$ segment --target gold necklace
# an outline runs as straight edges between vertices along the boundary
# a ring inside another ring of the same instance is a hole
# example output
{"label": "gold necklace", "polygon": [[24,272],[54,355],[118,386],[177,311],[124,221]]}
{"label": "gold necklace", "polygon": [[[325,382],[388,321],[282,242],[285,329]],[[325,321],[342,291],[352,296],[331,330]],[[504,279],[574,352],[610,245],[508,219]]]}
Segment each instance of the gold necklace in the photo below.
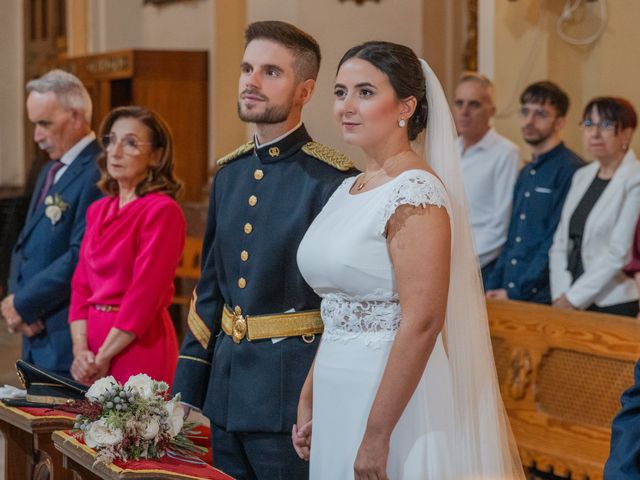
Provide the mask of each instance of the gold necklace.
{"label": "gold necklace", "polygon": [[[371,180],[379,175],[385,171],[382,167],[379,171],[365,180],[364,181],[360,181],[355,187],[357,191],[361,191],[366,185]],[[363,174],[363,178],[365,175],[367,174]]]}
{"label": "gold necklace", "polygon": [[[385,172],[385,168],[380,168],[380,170],[365,180],[361,180],[355,187],[356,191],[360,191],[373,179],[378,176],[382,173]],[[392,159],[394,164],[397,160],[397,159],[410,150],[405,150],[389,158],[386,162],[388,164]],[[367,174],[363,172],[362,177],[363,177]]]}

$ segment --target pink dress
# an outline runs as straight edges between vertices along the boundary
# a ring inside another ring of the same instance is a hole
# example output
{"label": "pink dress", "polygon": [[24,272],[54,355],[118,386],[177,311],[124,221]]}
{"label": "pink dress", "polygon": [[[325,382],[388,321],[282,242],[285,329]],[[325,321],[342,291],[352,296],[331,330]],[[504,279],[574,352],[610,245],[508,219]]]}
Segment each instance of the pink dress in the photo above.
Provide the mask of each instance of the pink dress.
{"label": "pink dress", "polygon": [[[69,322],[86,318],[89,349],[96,353],[113,327],[135,334],[136,339],[112,360],[109,373],[122,383],[132,375],[142,373],[171,384],[177,360],[178,346],[174,328],[167,309],[171,303],[174,291],[173,280],[184,244],[186,225],[182,211],[178,204],[166,194],[151,193],[139,198],[119,209],[117,197],[109,197],[98,200],[88,208],[86,232],[81,246],[79,261],[73,277]],[[117,307],[117,311],[104,311],[106,306]]]}

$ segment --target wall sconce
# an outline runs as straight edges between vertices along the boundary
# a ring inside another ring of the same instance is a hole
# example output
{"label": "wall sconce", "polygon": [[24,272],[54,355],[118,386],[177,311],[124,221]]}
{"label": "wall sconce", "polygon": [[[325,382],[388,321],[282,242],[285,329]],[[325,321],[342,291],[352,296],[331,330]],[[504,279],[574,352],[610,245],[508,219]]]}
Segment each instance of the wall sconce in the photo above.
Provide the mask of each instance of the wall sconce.
{"label": "wall sconce", "polygon": [[[357,5],[361,5],[367,1],[374,1],[377,3],[381,0],[351,0],[354,1]],[[340,0],[341,4],[342,3],[346,1],[351,1],[349,0]]]}

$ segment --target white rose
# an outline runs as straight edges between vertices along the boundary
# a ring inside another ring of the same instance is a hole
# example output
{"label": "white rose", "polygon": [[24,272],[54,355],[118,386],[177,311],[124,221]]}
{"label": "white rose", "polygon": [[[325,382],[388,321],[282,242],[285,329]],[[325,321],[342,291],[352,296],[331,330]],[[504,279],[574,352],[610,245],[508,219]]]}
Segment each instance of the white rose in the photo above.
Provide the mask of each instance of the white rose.
{"label": "white rose", "polygon": [[148,399],[152,397],[154,392],[153,387],[156,382],[152,378],[145,374],[136,374],[138,375],[131,376],[124,385],[124,389],[133,393],[137,393],[140,397],[144,399]]}
{"label": "white rose", "polygon": [[154,439],[158,435],[160,427],[159,421],[155,418],[153,416],[146,425],[139,424],[142,428],[138,430],[143,439],[148,440]]}
{"label": "white rose", "polygon": [[61,218],[62,214],[62,210],[58,206],[54,205],[51,205],[46,207],[45,212],[46,217],[50,219],[51,222],[54,226]]}
{"label": "white rose", "polygon": [[106,424],[104,419],[100,419],[91,423],[84,433],[85,442],[88,447],[93,448],[105,446],[115,445],[122,441],[123,437],[123,434],[121,430],[112,428]]}
{"label": "white rose", "polygon": [[108,376],[100,379],[94,382],[86,393],[85,397],[93,401],[98,401],[99,397],[104,395],[107,393],[112,393],[115,389],[118,383],[113,376]]}
{"label": "white rose", "polygon": [[175,401],[170,401],[165,404],[165,408],[167,412],[168,416],[167,421],[169,428],[168,432],[172,438],[176,436],[181,431],[184,421],[184,410],[182,406]]}

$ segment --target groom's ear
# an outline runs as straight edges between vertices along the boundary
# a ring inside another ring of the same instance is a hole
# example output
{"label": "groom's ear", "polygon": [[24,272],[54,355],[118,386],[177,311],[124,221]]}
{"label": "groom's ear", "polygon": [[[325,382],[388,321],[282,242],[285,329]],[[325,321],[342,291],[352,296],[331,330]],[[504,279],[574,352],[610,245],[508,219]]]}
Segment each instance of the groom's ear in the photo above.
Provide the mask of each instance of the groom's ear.
{"label": "groom's ear", "polygon": [[302,81],[298,84],[297,89],[297,97],[300,105],[306,104],[312,97],[315,90],[316,82],[314,79],[309,79]]}

